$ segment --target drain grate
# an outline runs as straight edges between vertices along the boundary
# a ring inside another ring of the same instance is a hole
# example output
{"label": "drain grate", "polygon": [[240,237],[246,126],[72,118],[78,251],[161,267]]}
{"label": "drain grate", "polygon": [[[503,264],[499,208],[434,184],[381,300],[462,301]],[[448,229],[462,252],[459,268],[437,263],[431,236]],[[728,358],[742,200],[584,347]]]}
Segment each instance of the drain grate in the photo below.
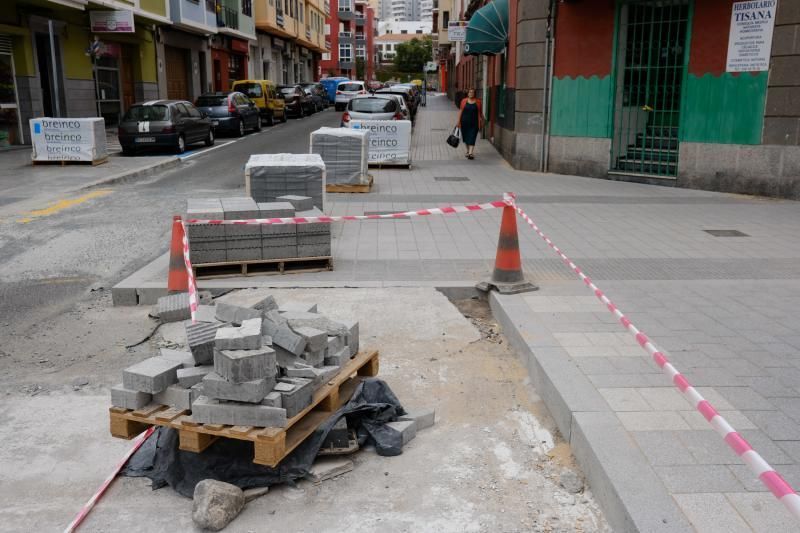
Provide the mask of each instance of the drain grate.
{"label": "drain grate", "polygon": [[725,229],[719,230],[702,230],[713,236],[718,237],[749,237],[749,235],[737,230]]}
{"label": "drain grate", "polygon": [[[373,215],[382,215],[393,214],[397,212],[398,211],[366,211],[365,210],[364,215],[368,216]],[[396,217],[396,219],[407,219],[410,217],[406,216],[401,216],[403,217]]]}
{"label": "drain grate", "polygon": [[450,182],[459,182],[470,181],[469,177],[461,176],[435,176],[434,179],[435,181]]}

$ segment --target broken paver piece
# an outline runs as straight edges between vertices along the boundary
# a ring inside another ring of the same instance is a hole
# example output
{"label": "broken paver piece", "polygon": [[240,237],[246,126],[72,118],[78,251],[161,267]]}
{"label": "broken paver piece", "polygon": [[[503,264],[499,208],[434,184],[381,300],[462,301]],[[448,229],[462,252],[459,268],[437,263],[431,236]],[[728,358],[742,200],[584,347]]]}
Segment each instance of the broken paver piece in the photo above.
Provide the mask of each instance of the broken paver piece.
{"label": "broken paver piece", "polygon": [[419,431],[433,426],[435,421],[435,409],[425,408],[421,409],[415,409],[411,410],[405,415],[399,417],[398,421],[408,421],[412,420],[416,422],[416,430]]}
{"label": "broken paver piece", "polygon": [[259,318],[262,316],[262,312],[257,309],[248,308],[219,302],[216,306],[216,319],[222,322],[225,322],[233,324],[237,326],[241,325],[245,320]]}
{"label": "broken paver piece", "polygon": [[416,435],[416,422],[412,420],[408,421],[398,421],[386,423],[385,426],[400,434],[402,443],[404,445],[411,441]]}
{"label": "broken paver piece", "polygon": [[188,293],[179,293],[161,297],[157,301],[157,311],[159,318],[162,323],[168,323],[191,319],[191,313],[189,303],[189,297]]}
{"label": "broken paver piece", "polygon": [[153,402],[159,404],[168,406],[183,410],[190,410],[193,401],[199,395],[197,389],[186,388],[174,384],[169,386],[163,391],[153,396]]}
{"label": "broken paver piece", "polygon": [[217,350],[253,350],[261,348],[262,342],[262,319],[259,318],[243,320],[241,327],[228,327],[218,329],[215,335],[215,346]]}
{"label": "broken paver piece", "polygon": [[207,323],[187,324],[185,328],[186,332],[188,346],[197,364],[202,365],[211,364],[213,357],[216,333],[219,324],[215,323]]}
{"label": "broken paver piece", "polygon": [[238,487],[221,481],[207,479],[199,482],[195,487],[194,493],[192,519],[200,528],[218,531],[222,529],[238,515],[245,505],[246,499],[242,490]]}
{"label": "broken paver piece", "polygon": [[192,353],[187,351],[170,349],[166,348],[160,348],[160,356],[171,361],[177,362],[181,364],[183,368],[189,368],[194,367],[196,363]]}
{"label": "broken paver piece", "polygon": [[274,378],[259,379],[255,380],[235,383],[228,381],[215,372],[211,372],[203,378],[202,383],[203,395],[215,399],[251,403],[256,404],[262,402],[275,383]]}
{"label": "broken paver piece", "polygon": [[310,327],[302,327],[292,328],[295,332],[306,340],[306,350],[312,352],[324,351],[327,346],[328,338],[327,332]]}
{"label": "broken paver piece", "polygon": [[259,310],[262,317],[266,315],[270,311],[278,309],[278,305],[273,296],[269,295],[264,298],[251,307],[255,310]]}
{"label": "broken paver piece", "polygon": [[189,388],[202,381],[203,377],[214,370],[212,365],[204,365],[195,367],[178,369],[177,374],[178,384],[182,387]]}
{"label": "broken paver piece", "polygon": [[340,335],[348,335],[348,328],[343,324],[334,321],[321,314],[315,313],[293,312],[282,313],[282,317],[286,319],[292,329],[303,327],[309,327],[324,331],[329,335],[333,336]]}
{"label": "broken paver piece", "polygon": [[329,458],[320,458],[315,461],[306,477],[315,483],[320,483],[323,481],[336,477],[353,470],[353,462],[348,459],[328,457]]}
{"label": "broken paver piece", "polygon": [[173,361],[157,356],[142,361],[123,370],[123,384],[124,388],[153,394],[160,392],[165,389],[171,384],[177,382],[177,370],[182,367],[181,363]]}
{"label": "broken paver piece", "polygon": [[223,350],[216,353],[214,359],[214,371],[225,379],[235,383],[267,378],[274,378],[276,371],[276,355],[273,349],[265,347],[255,350]]}
{"label": "broken paver piece", "polygon": [[278,311],[282,313],[289,312],[302,312],[317,313],[318,309],[317,304],[310,304],[294,301],[289,301],[279,305]]}
{"label": "broken paver piece", "polygon": [[139,409],[151,403],[153,398],[152,394],[124,388],[123,384],[119,384],[111,388],[111,401],[112,405],[118,407],[126,409]]}
{"label": "broken paver piece", "polygon": [[218,323],[216,316],[216,307],[212,305],[199,305],[195,314],[195,318],[198,323]]}
{"label": "broken paver piece", "polygon": [[[285,410],[288,418],[294,417],[311,403],[314,388],[314,384],[313,380],[302,378],[279,378],[279,381],[273,390],[279,391],[282,396],[282,406]],[[280,390],[278,386],[282,383],[292,387],[289,391]]]}

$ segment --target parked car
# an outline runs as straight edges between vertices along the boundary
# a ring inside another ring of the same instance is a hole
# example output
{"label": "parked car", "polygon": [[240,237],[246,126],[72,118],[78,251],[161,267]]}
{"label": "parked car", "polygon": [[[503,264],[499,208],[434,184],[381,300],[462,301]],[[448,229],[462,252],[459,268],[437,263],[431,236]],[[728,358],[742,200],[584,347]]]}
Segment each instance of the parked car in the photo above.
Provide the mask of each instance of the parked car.
{"label": "parked car", "polygon": [[253,101],[259,109],[262,122],[271,126],[278,120],[286,123],[285,100],[278,94],[275,82],[267,80],[238,80],[233,83],[232,90],[241,92]]}
{"label": "parked car", "polygon": [[300,85],[306,92],[307,96],[311,99],[314,105],[315,111],[321,111],[328,107],[329,103],[327,100],[324,87],[318,83],[304,83]]}
{"label": "parked car", "polygon": [[261,122],[260,111],[254,102],[241,93],[235,92],[219,92],[202,94],[195,102],[196,107],[203,113],[208,115],[217,134],[224,133],[232,134],[241,137],[249,129],[261,131]]}
{"label": "parked car", "polygon": [[335,111],[343,111],[347,106],[348,102],[354,97],[358,95],[367,95],[367,90],[364,81],[345,81],[338,84],[336,92],[335,105]]}
{"label": "parked car", "polygon": [[407,105],[403,96],[398,94],[375,94],[375,96],[391,98],[397,101],[406,120],[412,120],[412,126],[413,122],[411,115],[410,110]]}
{"label": "parked car", "polygon": [[373,80],[368,82],[368,86],[371,91],[375,91],[384,87],[384,84],[379,81]]}
{"label": "parked car", "polygon": [[323,85],[327,93],[330,104],[335,104],[336,91],[339,83],[350,80],[346,77],[330,77],[321,79],[319,83]]}
{"label": "parked car", "polygon": [[422,101],[422,94],[420,88],[416,85],[412,83],[405,84],[399,84],[393,87],[393,89],[401,88],[410,90],[412,94],[415,101],[415,105],[418,107],[425,104]]}
{"label": "parked car", "polygon": [[314,113],[314,108],[313,101],[307,95],[303,88],[299,85],[287,85],[285,86],[278,86],[278,92],[284,97],[286,108],[288,114],[296,118],[300,118]]}
{"label": "parked car", "polygon": [[347,127],[352,120],[404,120],[405,116],[403,114],[399,103],[392,96],[379,96],[366,95],[355,97],[348,102],[347,109],[343,114],[341,124],[342,127]]}
{"label": "parked car", "polygon": [[403,97],[410,112],[412,119],[415,117],[418,109],[418,103],[411,89],[396,85],[394,86],[378,90],[373,94],[378,95],[398,95]]}
{"label": "parked car", "polygon": [[170,148],[182,154],[188,145],[199,142],[204,142],[206,146],[214,145],[215,137],[211,119],[189,102],[178,100],[155,100],[132,105],[122,118],[118,130],[119,141],[124,155],[133,155],[141,149],[158,148]]}

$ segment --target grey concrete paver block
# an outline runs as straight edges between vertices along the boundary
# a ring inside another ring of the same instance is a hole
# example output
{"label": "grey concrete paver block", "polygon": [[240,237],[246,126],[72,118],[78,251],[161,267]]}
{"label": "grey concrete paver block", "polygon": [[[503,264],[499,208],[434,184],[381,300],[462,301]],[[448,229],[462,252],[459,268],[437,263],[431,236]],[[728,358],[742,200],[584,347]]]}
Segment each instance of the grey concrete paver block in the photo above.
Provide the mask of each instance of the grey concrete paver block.
{"label": "grey concrete paver block", "polygon": [[431,408],[420,408],[409,410],[406,415],[401,416],[397,419],[400,421],[408,421],[413,420],[416,424],[416,430],[419,431],[433,426],[435,422],[435,409]]}
{"label": "grey concrete paver block", "polygon": [[205,365],[203,366],[198,366],[190,368],[182,368],[177,370],[177,379],[180,386],[185,388],[189,388],[202,381],[202,378],[207,374],[213,371],[213,365]]}
{"label": "grey concrete paver block", "polygon": [[675,494],[675,499],[680,508],[691,522],[694,529],[697,533],[751,533],[752,530],[722,493],[711,493],[707,494]]}
{"label": "grey concrete paver block", "polygon": [[273,407],[282,408],[282,397],[280,392],[273,390],[266,395],[262,401],[262,404]]}
{"label": "grey concrete paver block", "polygon": [[[286,411],[287,417],[292,418],[308,406],[311,402],[314,386],[313,380],[302,378],[279,378],[279,382],[275,385],[274,390],[281,393],[282,399],[282,406]],[[289,386],[291,389],[287,390]]]}
{"label": "grey concrete paver block", "polygon": [[672,494],[683,493],[698,493],[731,492],[741,491],[745,489],[728,467],[723,465],[692,465],[653,466],[667,488]]}
{"label": "grey concrete paver block", "polygon": [[189,304],[189,297],[188,293],[179,293],[166,296],[160,297],[157,303],[159,318],[162,323],[174,322],[184,320],[191,318],[191,314]]}
{"label": "grey concrete paver block", "polygon": [[287,312],[316,313],[318,312],[318,308],[317,304],[312,304],[296,301],[288,301],[280,304],[278,308],[279,312],[283,313]]}
{"label": "grey concrete paver block", "polygon": [[225,379],[235,383],[251,381],[266,378],[274,378],[276,371],[276,354],[273,349],[266,347],[253,350],[223,350],[215,352],[214,363],[214,371]]}
{"label": "grey concrete paver block", "polygon": [[789,532],[797,530],[797,521],[792,517],[778,500],[771,493],[747,493],[738,492],[724,494],[727,499],[739,514],[758,533],[766,533]]}
{"label": "grey concrete paver block", "polygon": [[111,388],[111,404],[114,406],[127,409],[138,409],[147,405],[152,402],[153,397],[152,394],[134,390],[126,389],[121,383]]}
{"label": "grey concrete paver block", "polygon": [[153,398],[154,403],[166,405],[183,410],[190,410],[193,401],[198,395],[198,390],[190,388],[185,388],[179,385],[174,384],[169,386],[164,390],[154,395]]}
{"label": "grey concrete paver block", "polygon": [[287,320],[289,326],[295,329],[299,327],[309,327],[324,331],[329,335],[347,335],[349,332],[345,325],[330,319],[323,315],[314,313],[287,312],[282,314],[283,318]]}
{"label": "grey concrete paver block", "polygon": [[302,337],[294,332],[289,326],[287,321],[278,313],[274,311],[270,311],[263,320],[262,327],[262,334],[271,336],[274,345],[278,346],[286,350],[295,356],[299,356],[306,349],[306,340]]}
{"label": "grey concrete paver block", "polygon": [[216,316],[216,307],[213,305],[199,305],[196,312],[196,321],[199,323],[218,323]]}
{"label": "grey concrete paver block", "polygon": [[245,319],[240,327],[234,327],[220,328],[216,331],[215,340],[215,346],[217,350],[255,350],[260,349],[263,341],[262,336],[262,318]]}
{"label": "grey concrete paver block", "polygon": [[353,470],[353,461],[349,459],[336,457],[329,457],[325,458],[320,458],[315,461],[306,477],[314,483],[319,483],[323,481],[337,477]]}
{"label": "grey concrete paver block", "polygon": [[181,363],[173,361],[160,357],[152,357],[129,367],[123,370],[123,385],[126,389],[135,390],[152,394],[158,393],[177,381],[177,370],[183,367]]}
{"label": "grey concrete paver block", "polygon": [[385,427],[389,428],[400,434],[404,446],[409,442],[415,438],[417,430],[416,420],[407,420],[405,421],[398,421],[386,423]]}
{"label": "grey concrete paver block", "polygon": [[207,323],[187,324],[186,327],[187,344],[197,365],[202,365],[212,364],[213,360],[216,332],[219,324],[215,321],[214,323]]}
{"label": "grey concrete paver block", "polygon": [[651,465],[658,466],[662,466],[696,464],[697,460],[692,455],[684,443],[680,440],[679,435],[683,432],[675,431],[637,431],[630,434]]}
{"label": "grey concrete paver block", "polygon": [[743,410],[742,413],[750,420],[766,433],[770,438],[777,441],[800,440],[800,425],[779,410],[763,411],[757,411]]}
{"label": "grey concrete paver block", "polygon": [[328,341],[328,336],[326,332],[310,327],[299,327],[295,328],[292,328],[295,332],[306,340],[306,350],[314,352],[322,351],[326,349]]}
{"label": "grey concrete paver block", "polygon": [[216,399],[252,403],[261,403],[276,382],[273,377],[240,382],[232,382],[227,380],[215,372],[211,372],[204,377],[202,381],[203,396]]}
{"label": "grey concrete paver block", "polygon": [[222,322],[229,323],[239,327],[245,320],[259,318],[262,316],[262,312],[257,309],[238,306],[219,302],[216,306],[216,319]]}
{"label": "grey concrete paver block", "polygon": [[604,398],[612,410],[617,411],[645,411],[653,409],[650,405],[639,392],[640,389],[632,388],[602,388],[597,390]]}
{"label": "grey concrete paver block", "polygon": [[188,351],[165,348],[160,348],[159,353],[160,357],[172,361],[176,362],[181,364],[182,368],[190,368],[196,366],[196,362],[192,353]]}
{"label": "grey concrete paver block", "polygon": [[192,405],[192,417],[194,421],[201,423],[239,425],[262,427],[285,427],[287,422],[286,411],[280,408],[259,404],[251,404],[219,401],[205,396],[199,396]]}
{"label": "grey concrete paver block", "polygon": [[312,197],[297,195],[284,195],[276,198],[276,202],[287,203],[293,206],[295,211],[307,211],[314,208]]}

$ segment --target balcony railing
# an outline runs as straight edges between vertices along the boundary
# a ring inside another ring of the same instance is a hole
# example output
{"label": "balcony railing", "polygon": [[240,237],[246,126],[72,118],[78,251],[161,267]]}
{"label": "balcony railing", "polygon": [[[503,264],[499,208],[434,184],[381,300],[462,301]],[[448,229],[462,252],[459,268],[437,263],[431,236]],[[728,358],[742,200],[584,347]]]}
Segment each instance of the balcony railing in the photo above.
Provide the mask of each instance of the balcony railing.
{"label": "balcony railing", "polygon": [[284,27],[284,16],[282,12],[277,12],[276,15],[276,22],[278,26],[283,27]]}
{"label": "balcony railing", "polygon": [[310,28],[306,28],[305,35],[307,40],[311,40],[311,32]]}
{"label": "balcony railing", "polygon": [[239,30],[239,24],[238,11],[234,9],[227,7],[222,7],[218,15],[217,23],[218,27],[226,27],[235,30]]}
{"label": "balcony railing", "polygon": [[339,38],[351,38],[352,36],[352,32],[348,32],[344,31],[346,32],[339,32]]}

